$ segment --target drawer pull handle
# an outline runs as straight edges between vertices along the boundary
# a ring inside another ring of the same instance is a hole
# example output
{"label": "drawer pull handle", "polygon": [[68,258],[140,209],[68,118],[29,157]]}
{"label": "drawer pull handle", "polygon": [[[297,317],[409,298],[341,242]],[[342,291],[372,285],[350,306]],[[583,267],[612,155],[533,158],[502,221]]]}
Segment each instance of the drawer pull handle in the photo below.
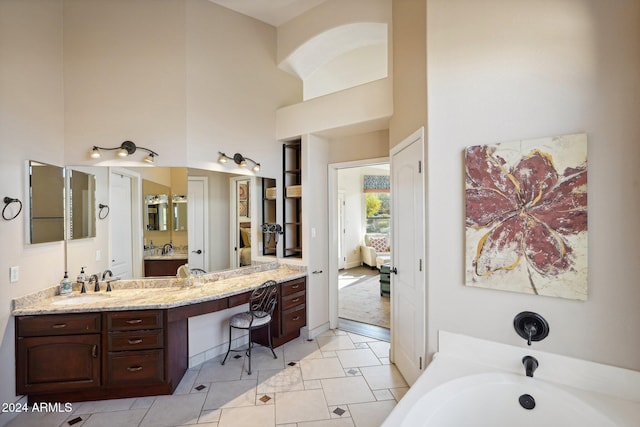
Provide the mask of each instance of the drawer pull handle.
{"label": "drawer pull handle", "polygon": [[52,325],[52,328],[55,329],[59,329],[67,327],[67,324],[65,323],[59,323],[61,324],[56,324]]}
{"label": "drawer pull handle", "polygon": [[97,345],[93,345],[92,348],[92,356],[93,358],[97,358],[98,357],[97,350]]}
{"label": "drawer pull handle", "polygon": [[137,365],[139,366],[132,366],[127,368],[128,371],[133,372],[141,371],[143,368],[144,367]]}
{"label": "drawer pull handle", "polygon": [[300,299],[301,298],[296,298],[292,300],[292,303],[295,303],[299,301]]}
{"label": "drawer pull handle", "polygon": [[142,323],[142,319],[130,319],[132,320],[127,320],[126,323],[131,325],[135,324],[139,324]]}
{"label": "drawer pull handle", "polygon": [[297,317],[292,318],[292,321],[296,321],[300,319],[300,316],[295,316]]}
{"label": "drawer pull handle", "polygon": [[294,285],[291,286],[292,289],[296,289],[299,288],[300,285],[298,284]]}
{"label": "drawer pull handle", "polygon": [[139,344],[143,342],[143,339],[137,338],[133,339],[129,339],[128,342],[128,343],[133,345],[135,344]]}

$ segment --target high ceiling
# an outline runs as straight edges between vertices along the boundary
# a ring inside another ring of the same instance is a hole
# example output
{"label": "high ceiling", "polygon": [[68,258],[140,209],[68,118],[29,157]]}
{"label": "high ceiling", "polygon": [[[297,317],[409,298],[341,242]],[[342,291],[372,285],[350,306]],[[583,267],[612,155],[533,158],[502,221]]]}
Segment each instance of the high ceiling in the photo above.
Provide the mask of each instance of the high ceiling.
{"label": "high ceiling", "polygon": [[245,15],[252,17],[276,27],[288,21],[322,3],[327,0],[209,0],[212,2]]}

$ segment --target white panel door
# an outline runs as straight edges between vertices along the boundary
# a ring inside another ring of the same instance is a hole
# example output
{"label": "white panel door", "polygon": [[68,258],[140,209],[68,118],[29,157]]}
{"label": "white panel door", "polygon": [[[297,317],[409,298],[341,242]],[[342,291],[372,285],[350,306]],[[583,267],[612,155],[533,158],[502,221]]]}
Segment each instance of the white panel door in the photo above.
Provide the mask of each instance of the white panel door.
{"label": "white panel door", "polygon": [[393,240],[392,245],[393,272],[392,277],[392,332],[393,360],[408,383],[413,384],[422,371],[425,347],[425,308],[426,304],[425,289],[424,254],[425,250],[424,222],[424,181],[421,164],[423,156],[423,140],[421,131],[411,136],[391,152]]}
{"label": "white panel door", "polygon": [[110,175],[110,201],[109,205],[110,213],[110,268],[114,276],[123,279],[129,279],[133,278],[133,262],[132,243],[133,237],[132,228],[134,224],[132,210],[132,187],[131,178],[112,171]]}
{"label": "white panel door", "polygon": [[188,260],[189,268],[196,268],[208,271],[209,266],[208,259],[208,230],[206,219],[208,216],[207,204],[208,196],[207,198],[208,187],[206,177],[188,177],[188,197],[187,201],[188,205],[187,210],[188,222],[187,226],[188,232],[188,247],[189,253]]}

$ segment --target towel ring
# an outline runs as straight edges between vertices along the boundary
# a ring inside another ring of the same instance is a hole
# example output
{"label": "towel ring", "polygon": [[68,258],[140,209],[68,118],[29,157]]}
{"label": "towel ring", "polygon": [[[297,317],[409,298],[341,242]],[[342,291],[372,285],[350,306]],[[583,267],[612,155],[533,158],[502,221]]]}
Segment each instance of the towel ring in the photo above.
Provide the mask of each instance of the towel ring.
{"label": "towel ring", "polygon": [[[99,204],[98,207],[99,207],[98,218],[101,220],[105,219],[109,214],[110,210],[108,205],[103,204]],[[106,213],[103,214],[103,210],[106,209]]]}
{"label": "towel ring", "polygon": [[[16,198],[4,197],[3,201],[4,201],[5,205],[3,209],[2,210],[2,215],[3,219],[8,220],[12,220],[16,218],[21,212],[23,207],[22,202],[18,199]],[[18,203],[19,205],[18,211],[11,217],[6,216],[6,211],[7,207],[11,205],[13,203]]]}

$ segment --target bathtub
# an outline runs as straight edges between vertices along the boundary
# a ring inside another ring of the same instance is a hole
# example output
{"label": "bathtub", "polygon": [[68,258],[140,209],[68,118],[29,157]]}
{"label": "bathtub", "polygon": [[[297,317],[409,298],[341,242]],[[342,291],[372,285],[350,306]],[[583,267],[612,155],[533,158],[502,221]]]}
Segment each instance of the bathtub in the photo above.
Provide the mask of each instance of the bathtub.
{"label": "bathtub", "polygon": [[[523,427],[536,426],[593,427],[640,426],[640,372],[633,371],[533,350],[529,347],[511,346],[445,332],[439,332],[439,350],[431,363],[383,423],[383,427],[490,427],[513,426]],[[526,377],[521,361],[524,355],[534,355],[540,364],[533,377]]]}

